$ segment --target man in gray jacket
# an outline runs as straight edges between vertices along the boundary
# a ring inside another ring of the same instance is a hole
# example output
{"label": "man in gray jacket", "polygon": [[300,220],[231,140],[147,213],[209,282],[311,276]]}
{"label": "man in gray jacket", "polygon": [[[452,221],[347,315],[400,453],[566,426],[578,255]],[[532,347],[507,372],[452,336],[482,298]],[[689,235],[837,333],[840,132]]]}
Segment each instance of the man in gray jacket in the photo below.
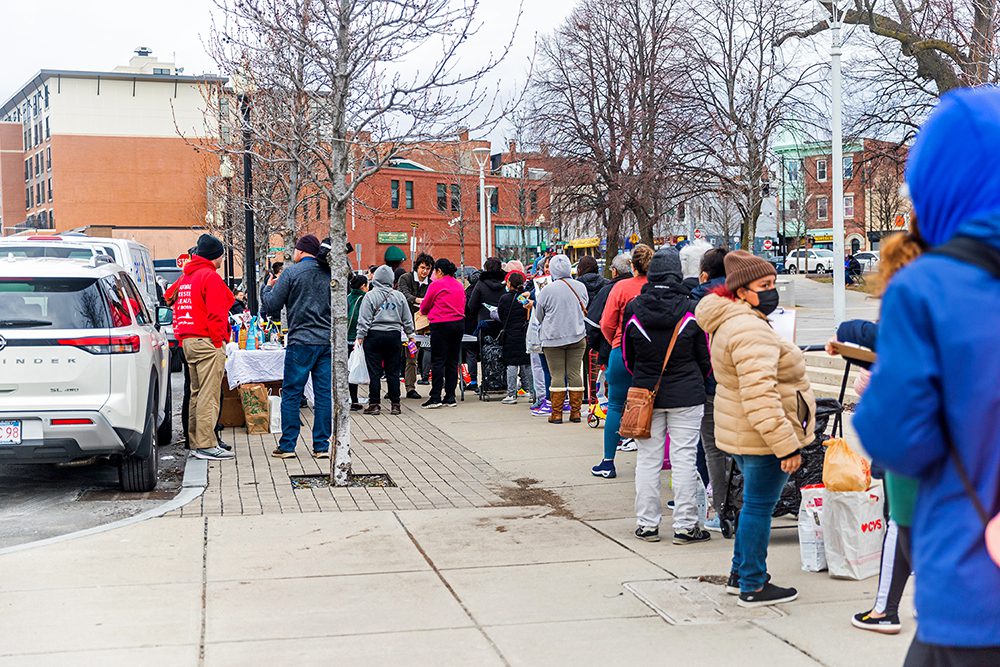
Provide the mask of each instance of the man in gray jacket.
{"label": "man in gray jacket", "polygon": [[328,458],[332,430],[332,379],[330,333],[331,328],[329,246],[323,244],[313,235],[305,235],[296,243],[293,257],[294,265],[282,271],[280,277],[272,276],[263,290],[262,314],[280,314],[282,308],[286,308],[288,332],[285,354],[281,409],[282,434],[278,446],[271,454],[277,458],[293,458],[301,426],[300,411],[303,391],[308,378],[312,376],[315,399],[313,434],[313,457]]}
{"label": "man in gray jacket", "polygon": [[392,288],[394,276],[393,270],[384,264],[375,271],[371,288],[362,300],[359,313],[356,345],[363,346],[370,379],[369,403],[363,414],[370,415],[380,415],[380,403],[381,378],[383,371],[387,382],[387,393],[391,406],[391,414],[400,415],[400,348],[404,332],[412,340],[415,334],[411,311],[404,295]]}

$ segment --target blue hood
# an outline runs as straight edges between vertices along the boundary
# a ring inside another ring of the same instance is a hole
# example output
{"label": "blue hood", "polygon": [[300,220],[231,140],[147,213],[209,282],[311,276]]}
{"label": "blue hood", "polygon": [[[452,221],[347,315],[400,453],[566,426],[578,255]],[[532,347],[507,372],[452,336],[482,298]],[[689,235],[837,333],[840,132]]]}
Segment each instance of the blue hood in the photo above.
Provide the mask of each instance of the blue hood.
{"label": "blue hood", "polygon": [[958,89],[945,94],[918,135],[907,162],[906,179],[916,214],[918,231],[932,247],[941,245],[957,233],[981,239],[1000,248],[1000,168],[997,157],[1000,153],[1000,88],[991,85],[972,89]]}

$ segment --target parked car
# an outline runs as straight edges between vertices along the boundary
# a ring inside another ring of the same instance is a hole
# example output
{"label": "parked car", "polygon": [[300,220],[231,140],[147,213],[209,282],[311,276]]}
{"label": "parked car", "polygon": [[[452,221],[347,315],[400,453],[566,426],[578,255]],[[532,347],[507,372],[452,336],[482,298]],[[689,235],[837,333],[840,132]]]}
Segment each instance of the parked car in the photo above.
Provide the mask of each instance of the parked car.
{"label": "parked car", "polygon": [[785,259],[779,255],[771,252],[766,252],[760,256],[772,264],[779,275],[786,273],[786,268]]}
{"label": "parked car", "polygon": [[855,254],[854,256],[861,265],[864,272],[872,272],[877,270],[880,259],[879,251],[862,251]]}
{"label": "parked car", "polygon": [[833,270],[834,254],[832,251],[824,249],[797,249],[788,254],[785,263],[788,273],[793,274],[803,272],[814,272],[819,274],[823,274]]}
{"label": "parked car", "polygon": [[172,432],[172,413],[167,344],[156,320],[129,272],[99,255],[88,260],[16,258],[0,261],[0,463],[67,463],[107,458],[118,466],[121,488],[126,491],[150,491],[157,485],[158,446],[169,443]]}

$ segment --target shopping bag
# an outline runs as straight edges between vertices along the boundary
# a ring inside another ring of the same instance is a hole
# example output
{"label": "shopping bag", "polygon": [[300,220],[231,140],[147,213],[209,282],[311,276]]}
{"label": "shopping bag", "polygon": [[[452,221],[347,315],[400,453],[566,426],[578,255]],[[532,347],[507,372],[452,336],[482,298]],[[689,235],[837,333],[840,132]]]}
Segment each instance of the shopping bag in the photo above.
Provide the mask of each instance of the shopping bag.
{"label": "shopping bag", "polygon": [[281,421],[281,396],[269,396],[269,413],[270,433],[275,434],[279,434],[282,432]]}
{"label": "shopping bag", "polygon": [[822,521],[824,548],[830,577],[862,580],[878,575],[880,569],[882,544],[886,526],[883,512],[884,494],[881,484],[875,484],[868,491],[854,492],[826,492],[824,497]]}
{"label": "shopping bag", "polygon": [[348,380],[350,384],[364,385],[370,382],[363,346],[359,345],[355,345],[354,349],[351,353],[348,360],[349,377]]}
{"label": "shopping bag", "polygon": [[239,390],[240,397],[245,417],[247,432],[252,435],[269,433],[270,424],[268,392],[265,385],[258,383],[240,385]]}
{"label": "shopping bag", "polygon": [[868,489],[871,482],[870,466],[868,462],[853,450],[843,438],[833,438],[825,442],[826,451],[823,469],[823,484],[828,492],[859,492]]}
{"label": "shopping bag", "polygon": [[828,566],[825,551],[823,526],[822,522],[823,510],[824,487],[820,484],[806,486],[801,489],[801,502],[798,517],[798,526],[801,566],[802,570],[809,572],[818,572],[826,570]]}

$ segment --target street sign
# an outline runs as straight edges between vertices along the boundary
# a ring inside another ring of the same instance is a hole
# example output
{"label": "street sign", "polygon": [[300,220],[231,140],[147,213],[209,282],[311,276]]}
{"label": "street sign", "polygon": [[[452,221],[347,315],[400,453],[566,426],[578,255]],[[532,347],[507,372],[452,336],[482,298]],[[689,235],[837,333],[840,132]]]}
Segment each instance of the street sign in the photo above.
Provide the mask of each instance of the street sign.
{"label": "street sign", "polygon": [[409,234],[406,232],[377,232],[377,243],[382,244],[407,244],[409,240]]}
{"label": "street sign", "polygon": [[698,240],[702,239],[703,234],[701,229],[695,229],[693,233],[695,239]]}
{"label": "street sign", "polygon": [[768,251],[772,250],[773,246],[771,239],[765,239],[763,243],[763,249],[767,251]]}
{"label": "street sign", "polygon": [[183,253],[176,258],[176,266],[179,268],[183,268],[184,264],[190,259],[190,255],[187,253]]}
{"label": "street sign", "polygon": [[639,235],[635,233],[631,234],[630,239],[629,239],[631,243],[635,244],[639,242]]}

